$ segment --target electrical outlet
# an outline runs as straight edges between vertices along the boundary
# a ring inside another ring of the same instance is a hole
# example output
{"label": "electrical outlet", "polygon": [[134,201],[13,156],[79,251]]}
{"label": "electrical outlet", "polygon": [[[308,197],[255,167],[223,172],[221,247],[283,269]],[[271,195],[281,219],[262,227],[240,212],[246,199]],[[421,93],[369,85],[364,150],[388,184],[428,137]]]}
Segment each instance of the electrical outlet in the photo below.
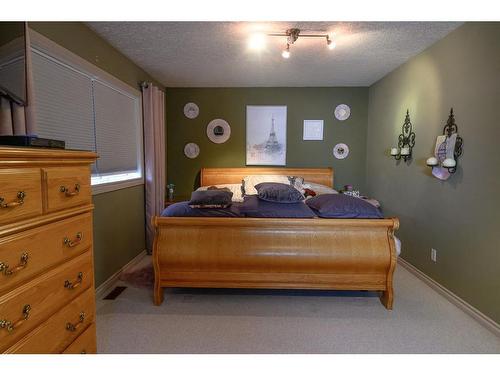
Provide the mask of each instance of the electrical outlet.
{"label": "electrical outlet", "polygon": [[433,262],[437,262],[437,250],[433,248],[431,248],[431,259]]}

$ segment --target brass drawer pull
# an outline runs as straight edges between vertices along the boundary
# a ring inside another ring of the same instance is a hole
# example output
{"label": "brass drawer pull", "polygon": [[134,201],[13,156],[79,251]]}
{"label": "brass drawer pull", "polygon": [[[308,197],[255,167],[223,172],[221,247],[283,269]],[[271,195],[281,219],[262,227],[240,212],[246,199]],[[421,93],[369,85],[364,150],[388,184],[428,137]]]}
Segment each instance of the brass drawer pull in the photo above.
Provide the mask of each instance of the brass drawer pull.
{"label": "brass drawer pull", "polygon": [[69,321],[66,325],[66,330],[73,332],[77,330],[83,323],[85,318],[85,313],[80,311],[78,323],[74,324],[70,322]]}
{"label": "brass drawer pull", "polygon": [[77,276],[77,280],[74,282],[72,282],[68,280],[65,281],[64,286],[66,288],[71,290],[76,288],[80,286],[83,280],[83,273],[81,272],[79,272]]}
{"label": "brass drawer pull", "polygon": [[31,306],[28,304],[23,307],[23,312],[22,310],[23,317],[16,322],[12,322],[8,320],[4,319],[0,320],[0,329],[2,328],[6,328],[8,332],[12,332],[13,330],[21,325],[27,320],[28,320],[31,310]]}
{"label": "brass drawer pull", "polygon": [[20,263],[15,267],[11,269],[9,269],[9,265],[5,263],[1,262],[0,263],[0,273],[2,273],[6,276],[9,276],[27,267],[29,256],[27,252],[23,252],[20,259]]}
{"label": "brass drawer pull", "polygon": [[13,208],[22,205],[24,202],[24,198],[26,197],[26,193],[23,191],[19,191],[17,194],[17,200],[8,203],[4,203],[5,199],[6,198],[0,197],[0,208]]}
{"label": "brass drawer pull", "polygon": [[83,238],[83,236],[82,232],[78,232],[76,235],[76,239],[75,240],[71,240],[67,237],[64,237],[63,242],[67,247],[74,247],[80,244]]}
{"label": "brass drawer pull", "polygon": [[80,184],[76,183],[73,191],[70,190],[70,188],[64,186],[60,186],[60,192],[65,194],[66,197],[71,197],[79,194],[80,190]]}

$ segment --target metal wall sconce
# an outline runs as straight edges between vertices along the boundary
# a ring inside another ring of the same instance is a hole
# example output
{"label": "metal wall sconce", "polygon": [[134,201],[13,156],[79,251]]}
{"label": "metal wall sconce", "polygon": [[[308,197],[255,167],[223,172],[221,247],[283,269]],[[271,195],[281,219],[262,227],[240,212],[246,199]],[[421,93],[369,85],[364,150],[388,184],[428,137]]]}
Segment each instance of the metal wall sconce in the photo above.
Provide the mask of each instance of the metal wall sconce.
{"label": "metal wall sconce", "polygon": [[412,150],[415,144],[415,134],[412,130],[412,126],[409,114],[409,109],[407,111],[404,123],[402,127],[402,132],[398,138],[398,144],[397,148],[391,148],[390,155],[394,157],[396,160],[400,160],[402,157],[404,161],[411,159],[412,155]]}
{"label": "metal wall sconce", "polygon": [[[456,125],[453,110],[453,108],[451,108],[449,117],[446,124],[443,129],[443,135],[447,137],[445,140],[437,150],[436,153],[438,155],[428,158],[426,162],[427,166],[432,167],[437,167],[440,163],[442,168],[446,168],[449,173],[456,173],[457,161],[462,153],[463,140],[458,134],[458,126]],[[453,158],[447,157],[446,152],[446,147],[447,143],[454,133],[456,136],[453,154]],[[440,157],[439,161],[437,157]]]}

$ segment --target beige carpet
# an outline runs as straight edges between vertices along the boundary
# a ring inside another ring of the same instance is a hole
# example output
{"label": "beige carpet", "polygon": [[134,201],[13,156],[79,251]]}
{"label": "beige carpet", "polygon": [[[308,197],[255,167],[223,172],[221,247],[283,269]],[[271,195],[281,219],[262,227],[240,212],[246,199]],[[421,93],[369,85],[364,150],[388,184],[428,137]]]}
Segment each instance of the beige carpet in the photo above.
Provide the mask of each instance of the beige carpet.
{"label": "beige carpet", "polygon": [[[386,311],[374,294],[342,292],[213,290],[185,289],[166,289],[164,305],[157,307],[152,304],[152,290],[130,286],[114,301],[97,301],[97,322],[98,352],[103,353],[500,353],[500,338],[494,335],[403,268],[398,265],[395,276],[395,306],[393,311]],[[121,281],[116,285],[128,285]]]}

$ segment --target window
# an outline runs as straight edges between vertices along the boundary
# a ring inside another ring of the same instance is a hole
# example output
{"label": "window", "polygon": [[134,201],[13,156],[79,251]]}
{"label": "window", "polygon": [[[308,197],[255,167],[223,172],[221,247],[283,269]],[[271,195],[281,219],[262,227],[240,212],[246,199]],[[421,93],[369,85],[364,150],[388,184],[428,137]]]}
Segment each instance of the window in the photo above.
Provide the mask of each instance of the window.
{"label": "window", "polygon": [[[67,149],[90,150],[99,153],[99,158],[92,167],[92,176],[91,181],[94,193],[104,192],[143,183],[142,162],[142,121],[140,92],[109,76],[104,78],[94,73],[88,63],[75,64],[76,57],[72,56],[69,61],[57,53],[47,53],[46,49],[38,48],[32,47],[32,60],[35,96],[35,112],[38,136],[48,138],[65,140]],[[65,54],[72,54],[65,50]]]}

